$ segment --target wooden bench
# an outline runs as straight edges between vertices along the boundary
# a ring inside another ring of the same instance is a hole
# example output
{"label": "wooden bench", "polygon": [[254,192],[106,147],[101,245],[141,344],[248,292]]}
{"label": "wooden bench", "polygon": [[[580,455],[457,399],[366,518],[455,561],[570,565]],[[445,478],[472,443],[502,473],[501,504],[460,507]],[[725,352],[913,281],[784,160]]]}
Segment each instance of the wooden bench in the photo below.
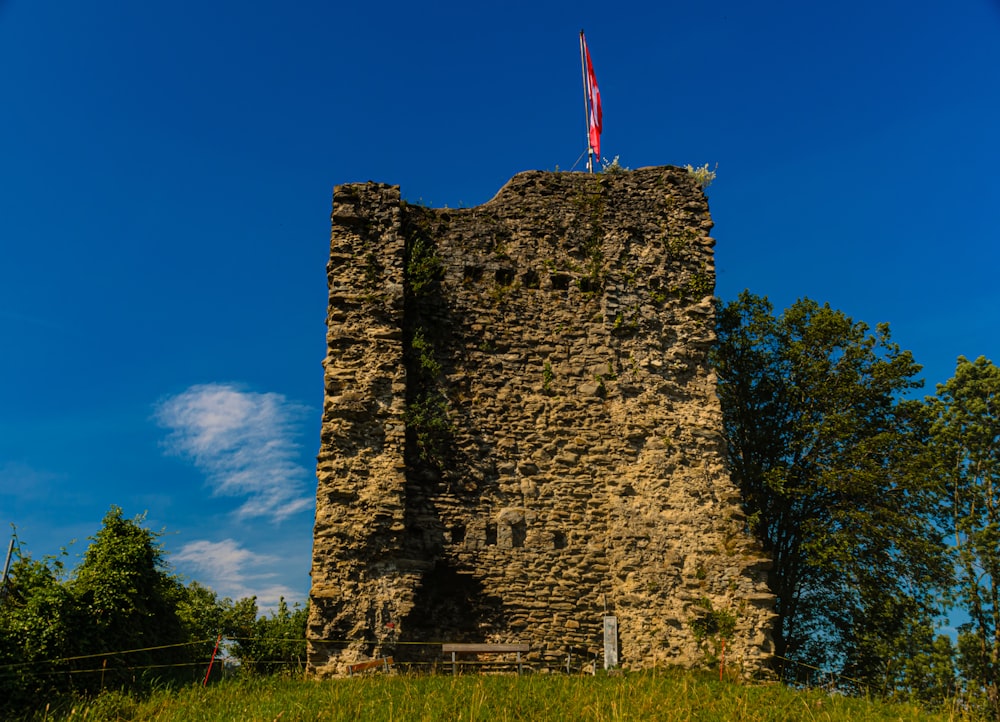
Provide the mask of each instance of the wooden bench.
{"label": "wooden bench", "polygon": [[522,671],[522,664],[521,653],[529,652],[529,645],[525,643],[443,643],[442,648],[442,654],[450,653],[453,671],[453,675],[457,675],[457,654],[489,654],[516,653],[516,660],[519,675]]}
{"label": "wooden bench", "polygon": [[390,667],[394,662],[393,657],[383,657],[376,659],[355,663],[348,666],[349,676],[353,676],[354,673],[381,667],[388,673]]}

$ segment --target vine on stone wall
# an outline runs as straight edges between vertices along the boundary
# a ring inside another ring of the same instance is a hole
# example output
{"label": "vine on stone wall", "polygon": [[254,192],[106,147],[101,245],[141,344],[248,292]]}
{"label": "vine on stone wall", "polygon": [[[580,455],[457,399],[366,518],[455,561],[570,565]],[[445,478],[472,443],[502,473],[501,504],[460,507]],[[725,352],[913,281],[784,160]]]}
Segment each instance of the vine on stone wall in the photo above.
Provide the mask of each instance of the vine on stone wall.
{"label": "vine on stone wall", "polygon": [[555,377],[555,375],[550,361],[546,359],[543,366],[543,384],[542,388],[544,393],[552,393],[551,384]]}
{"label": "vine on stone wall", "polygon": [[582,231],[585,235],[580,247],[584,263],[583,275],[578,282],[585,295],[594,295],[604,287],[604,259],[603,248],[605,200],[601,192],[601,186],[599,181],[593,192],[580,192],[575,201],[578,208],[587,219],[587,227]]}
{"label": "vine on stone wall", "polygon": [[736,616],[727,610],[715,609],[710,599],[703,597],[692,605],[694,613],[688,620],[688,625],[699,646],[703,653],[706,664],[713,665],[718,662],[724,640],[732,638],[736,625]]}
{"label": "vine on stone wall", "polygon": [[418,303],[431,297],[435,292],[440,290],[440,285],[444,272],[443,265],[432,242],[427,236],[428,229],[419,226],[406,240],[406,273],[405,277],[409,299]]}
{"label": "vine on stone wall", "polygon": [[425,218],[417,213],[414,221],[404,226],[405,238],[405,303],[403,337],[404,355],[407,371],[407,399],[404,422],[417,459],[439,469],[448,455],[453,436],[453,425],[447,400],[442,387],[442,368],[439,358],[439,348],[444,342],[447,326],[434,318],[440,315],[441,284],[444,277],[444,267],[433,242]]}

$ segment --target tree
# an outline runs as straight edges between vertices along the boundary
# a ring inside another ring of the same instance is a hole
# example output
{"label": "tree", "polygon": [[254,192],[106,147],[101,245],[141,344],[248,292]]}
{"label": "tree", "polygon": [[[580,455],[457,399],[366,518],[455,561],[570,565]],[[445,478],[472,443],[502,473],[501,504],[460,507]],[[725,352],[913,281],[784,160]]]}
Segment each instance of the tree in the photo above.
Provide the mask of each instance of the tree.
{"label": "tree", "polygon": [[895,657],[903,659],[901,679],[897,683],[897,687],[907,691],[909,699],[914,700],[927,707],[941,706],[954,700],[958,693],[959,685],[955,661],[956,654],[951,637],[936,633],[927,627],[915,631],[912,637],[902,637],[905,644],[902,654]]}
{"label": "tree", "polygon": [[58,558],[46,558],[39,562],[25,555],[15,562],[10,573],[10,592],[0,610],[0,687],[3,703],[0,707],[16,707],[64,686],[69,682],[70,664],[64,660],[77,654],[79,648],[77,634],[85,618],[76,601],[61,580],[62,564]]}
{"label": "tree", "polygon": [[[183,588],[178,580],[165,571],[162,550],[158,542],[158,534],[142,526],[143,518],[125,519],[121,507],[113,506],[103,519],[101,528],[94,536],[70,583],[70,588],[79,605],[86,613],[87,625],[78,632],[82,651],[93,654],[108,653],[106,670],[103,663],[99,681],[102,686],[106,684],[108,670],[112,673],[111,680],[119,684],[132,683],[136,678],[135,670],[157,666],[161,678],[183,670],[182,665],[191,661],[190,651],[181,646],[188,642],[176,608],[183,595]],[[83,679],[93,688],[99,678],[96,674]]]}
{"label": "tree", "polygon": [[775,653],[783,659],[818,666],[836,665],[855,678],[883,686],[900,661],[883,655],[900,653],[900,641],[913,627],[926,626],[937,612],[937,592],[949,579],[938,528],[934,523],[935,488],[925,444],[928,424],[923,405],[902,397],[922,385],[912,355],[891,342],[888,325],[870,328],[827,306],[802,298],[777,317],[768,299],[743,292],[737,301],[717,307],[718,342],[711,355],[718,375],[731,474],[740,487],[750,526],[774,560],[768,581],[776,597]]}
{"label": "tree", "polygon": [[946,499],[958,577],[956,586],[959,606],[969,615],[969,622],[961,627],[959,640],[960,662],[964,675],[972,685],[973,696],[982,695],[995,714],[1000,715],[1000,557],[1000,369],[982,356],[972,363],[960,355],[954,377],[938,388],[936,397],[928,400],[936,414],[933,432],[936,453],[947,488]]}
{"label": "tree", "polygon": [[252,620],[246,634],[238,639],[231,649],[245,670],[255,674],[289,673],[304,668],[306,646],[305,637],[309,606],[295,606],[290,609],[283,596],[279,601],[278,608],[268,616],[257,617],[256,599],[242,599],[234,611],[236,619]]}
{"label": "tree", "polygon": [[304,662],[306,610],[280,601],[277,612],[258,620],[256,598],[219,599],[213,590],[194,581],[185,586],[167,570],[158,534],[143,526],[143,517],[125,518],[120,507],[112,506],[76,569],[67,577],[59,557],[35,561],[22,553],[11,569],[9,592],[0,606],[0,714],[4,718],[26,712],[36,701],[56,695],[118,688],[143,689],[154,684],[201,681],[219,635],[233,642],[234,651],[250,672],[267,673],[287,670]]}

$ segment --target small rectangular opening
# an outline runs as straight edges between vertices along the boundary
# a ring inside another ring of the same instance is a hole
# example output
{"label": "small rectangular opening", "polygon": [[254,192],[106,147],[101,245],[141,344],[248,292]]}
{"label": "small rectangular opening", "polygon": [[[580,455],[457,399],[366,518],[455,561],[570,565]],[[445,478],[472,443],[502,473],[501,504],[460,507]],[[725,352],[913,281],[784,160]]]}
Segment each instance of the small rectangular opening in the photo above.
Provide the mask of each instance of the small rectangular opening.
{"label": "small rectangular opening", "polygon": [[551,286],[553,290],[567,290],[571,281],[570,276],[565,274],[555,274],[550,277]]}
{"label": "small rectangular opening", "polygon": [[520,547],[524,547],[526,536],[526,523],[522,520],[511,524],[512,546],[516,548]]}
{"label": "small rectangular opening", "polygon": [[556,549],[564,549],[567,545],[567,541],[565,532],[558,531],[553,533],[553,547]]}

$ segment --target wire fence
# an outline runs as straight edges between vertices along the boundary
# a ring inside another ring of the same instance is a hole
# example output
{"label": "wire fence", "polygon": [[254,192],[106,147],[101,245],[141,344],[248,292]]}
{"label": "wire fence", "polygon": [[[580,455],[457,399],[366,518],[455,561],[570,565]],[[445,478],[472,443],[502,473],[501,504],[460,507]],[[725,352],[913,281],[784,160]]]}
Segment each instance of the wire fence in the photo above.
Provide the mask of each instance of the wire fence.
{"label": "wire fence", "polygon": [[[190,679],[199,679],[203,670],[210,670],[214,663],[221,661],[217,675],[225,676],[226,662],[233,659],[226,648],[216,648],[213,653],[199,655],[199,650],[216,643],[216,637],[180,643],[126,649],[25,661],[0,663],[0,681],[27,676],[39,679],[64,678],[70,680],[81,676],[100,677],[100,687],[104,686],[104,676],[119,680],[123,673],[132,677],[136,676],[189,670],[193,673]],[[270,667],[296,667],[305,670],[304,655],[296,659],[284,658],[250,658],[245,655],[240,661],[253,666],[266,665]],[[305,645],[306,639],[247,637],[228,637],[226,643],[253,642],[265,642],[277,649],[294,645]],[[187,656],[188,659],[161,662],[147,659],[151,654],[155,657],[156,653],[170,653],[174,656]],[[146,659],[130,664],[128,658],[145,655]],[[205,671],[205,679],[207,683],[209,672]],[[184,654],[185,648],[191,650]]]}
{"label": "wire fence", "polygon": [[[75,692],[95,693],[107,689],[134,689],[135,680],[147,682],[165,679],[171,672],[181,672],[185,678],[175,675],[169,678],[181,686],[216,683],[233,674],[233,649],[237,643],[265,643],[276,647],[297,645],[301,649],[310,644],[357,648],[375,642],[365,639],[315,639],[280,637],[226,637],[217,654],[202,654],[199,660],[168,662],[145,661],[129,665],[126,660],[142,655],[175,653],[190,649],[192,655],[217,642],[217,638],[170,644],[27,661],[0,663],[0,685],[25,672],[56,693]],[[820,689],[832,695],[893,697],[873,691],[871,683],[811,664],[778,655],[772,655],[776,676],[783,682],[797,689]],[[392,645],[397,648],[426,647],[429,653],[436,647],[439,659],[397,659],[393,661],[393,671],[407,675],[422,676],[452,673],[451,662],[440,653],[444,641],[400,641]],[[253,664],[265,664],[294,680],[306,674],[305,654],[295,658],[252,659]],[[576,649],[573,653],[577,664],[572,673],[568,665],[557,665],[571,676],[589,676],[597,673],[599,654],[591,650]],[[962,695],[956,690],[950,699],[928,700],[931,705],[943,705],[962,711],[974,702],[968,694]],[[754,683],[733,670],[723,678],[728,685]],[[88,675],[91,683],[71,681]],[[372,667],[377,675],[388,667]],[[788,666],[802,672],[789,673]],[[115,667],[109,667],[109,660],[114,660]],[[132,684],[123,676],[123,672],[130,677]]]}
{"label": "wire fence", "polygon": [[[223,637],[224,646],[200,660],[154,663],[127,664],[127,658],[132,655],[205,646],[217,642],[214,637],[182,643],[135,648],[20,662],[0,663],[0,678],[26,671],[37,677],[88,675],[126,672],[133,674],[155,670],[204,669],[214,662],[221,662],[219,676],[225,676],[226,663],[236,662],[253,666],[306,670],[306,656],[254,658],[234,656],[232,647],[240,642],[266,644],[273,649],[295,645],[365,646],[374,647],[377,643],[368,639],[317,639],[278,637],[235,637]],[[774,671],[780,680],[800,686],[866,694],[870,686],[867,682],[797,660],[772,654],[776,667]],[[410,671],[450,669],[450,662],[442,657],[436,660],[426,659],[398,660],[394,665]],[[589,668],[596,671],[600,653],[581,650],[569,650],[567,665],[558,665],[570,672],[569,658],[575,657],[577,671]],[[428,647],[429,656],[446,641],[396,641],[387,647]],[[804,670],[805,674],[790,674],[778,665],[788,665]],[[66,666],[89,660],[102,660],[100,665]],[[115,661],[113,667],[108,666],[109,660]]]}

